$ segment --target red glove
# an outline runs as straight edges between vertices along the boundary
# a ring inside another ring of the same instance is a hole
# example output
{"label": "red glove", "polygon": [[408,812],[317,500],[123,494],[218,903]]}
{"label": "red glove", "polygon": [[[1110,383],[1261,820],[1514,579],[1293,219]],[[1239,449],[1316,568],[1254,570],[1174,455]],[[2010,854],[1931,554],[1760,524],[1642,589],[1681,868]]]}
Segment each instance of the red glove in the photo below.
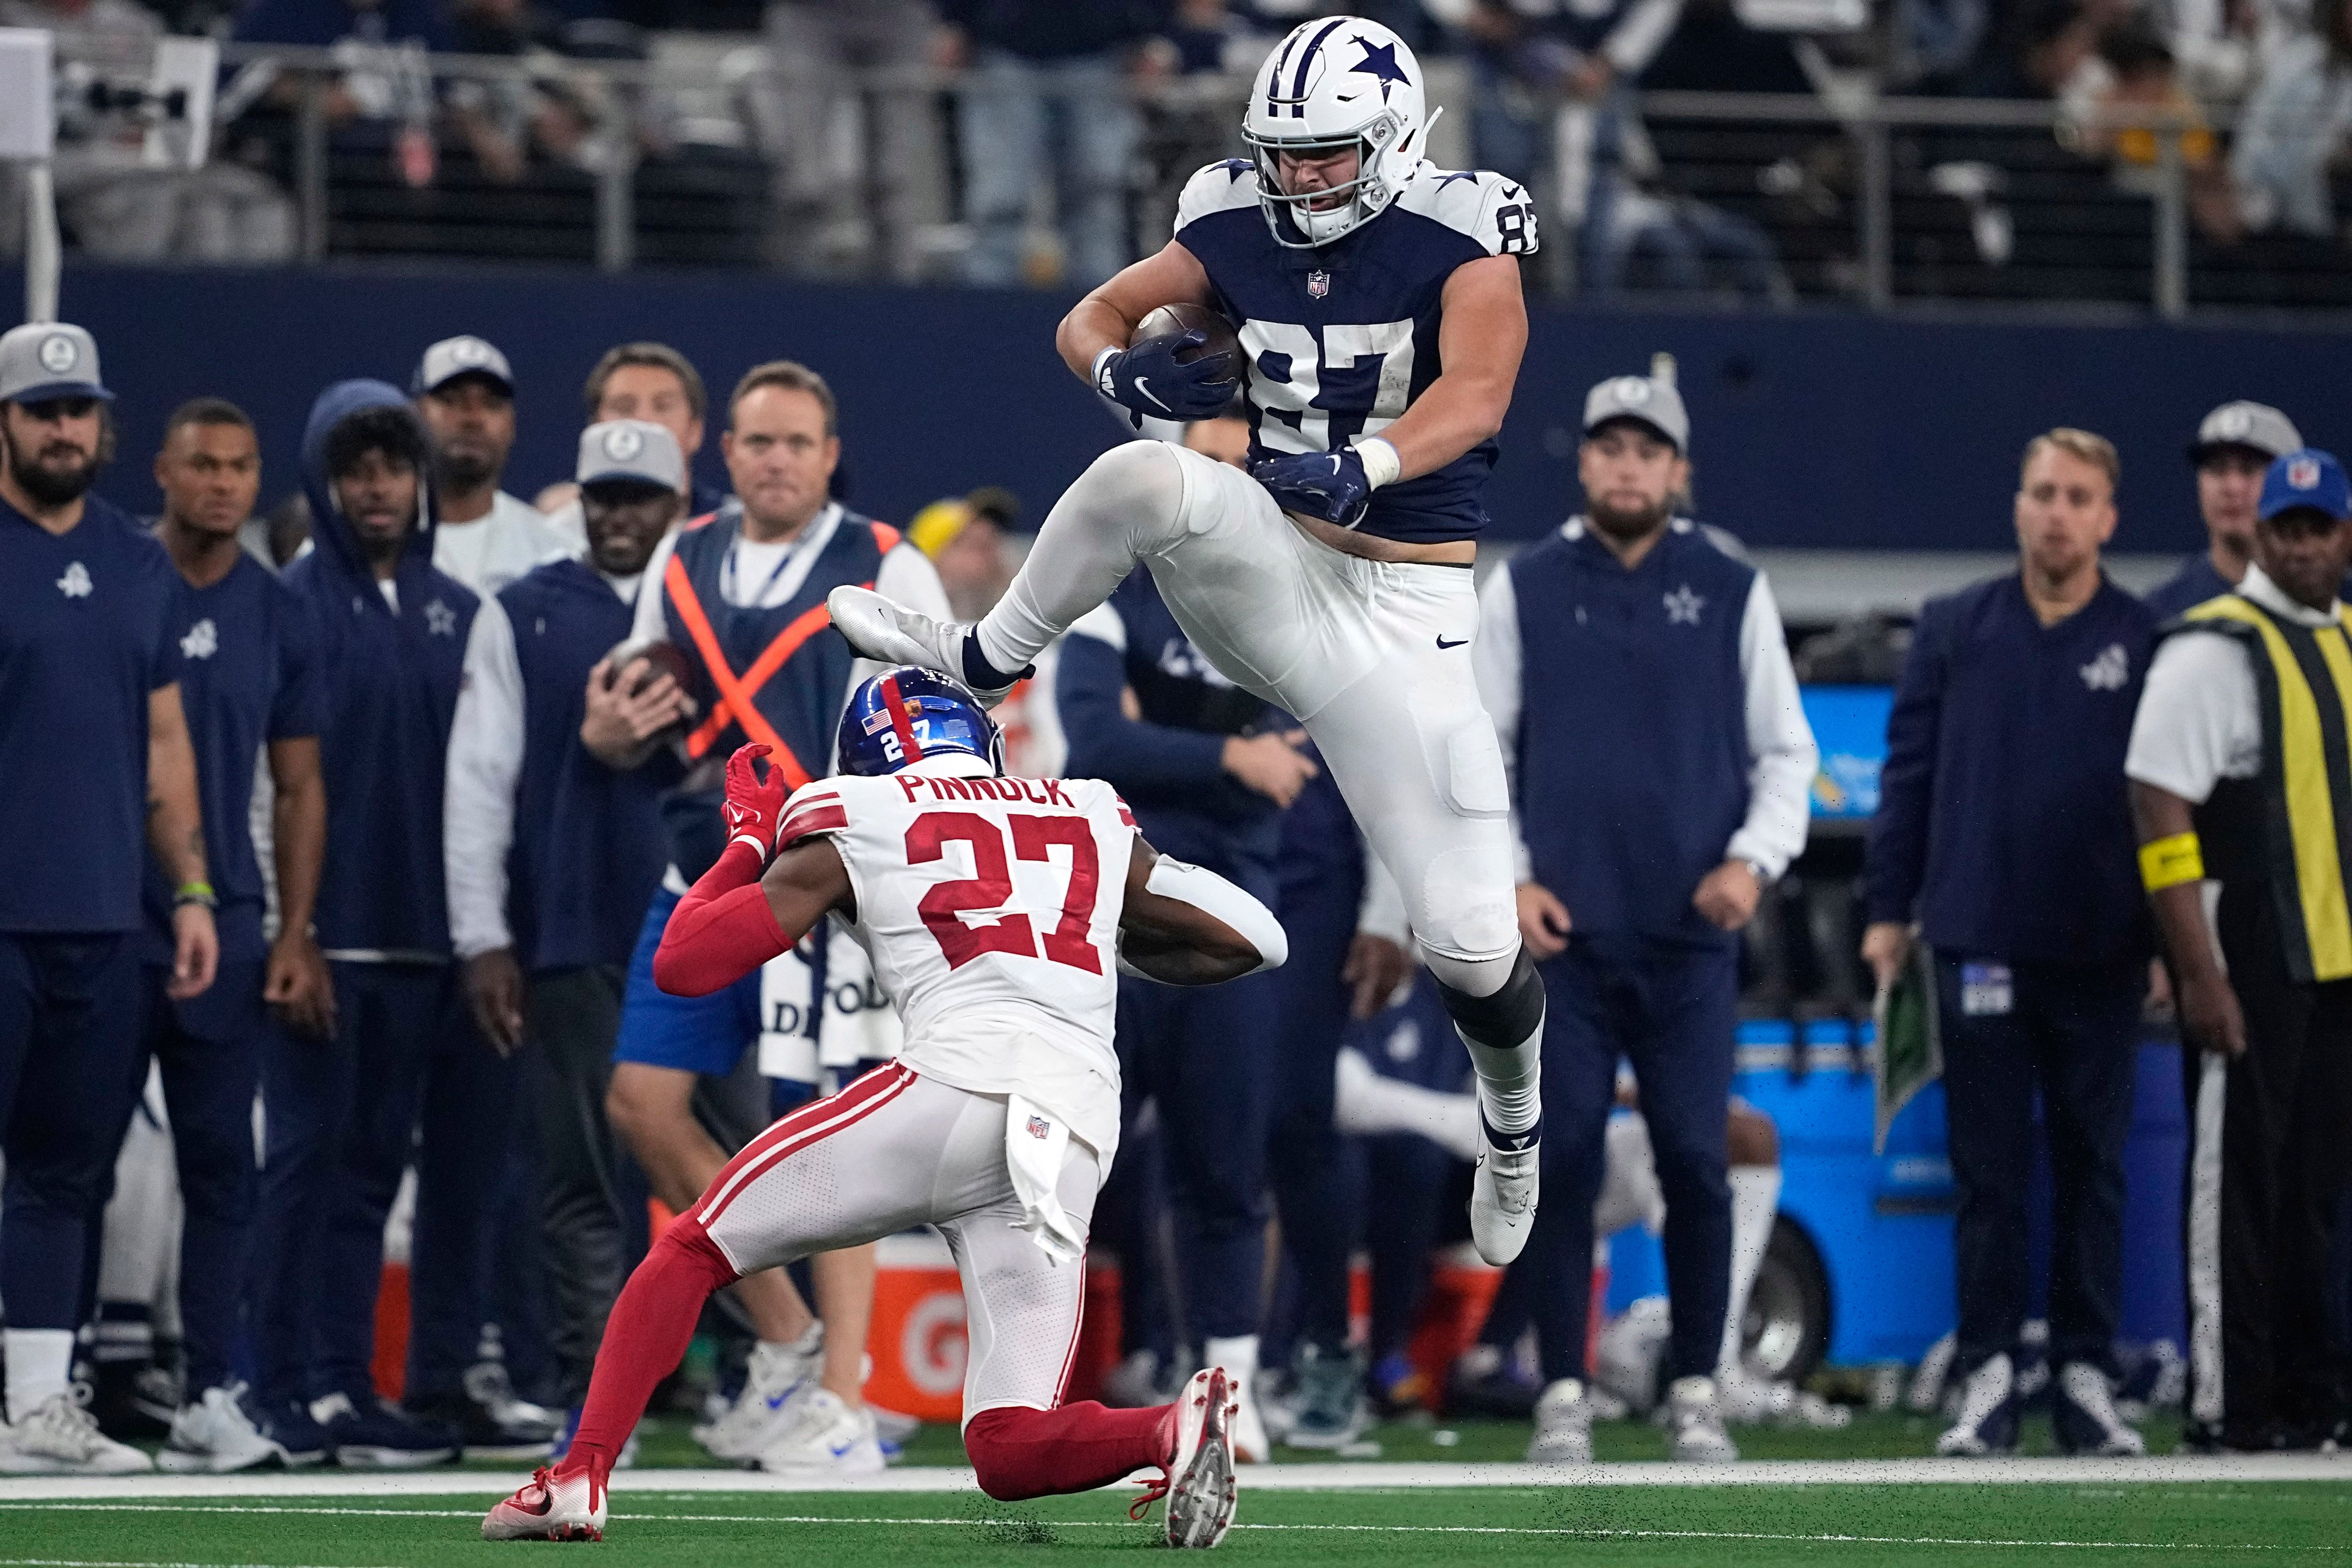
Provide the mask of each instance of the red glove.
{"label": "red glove", "polygon": [[738,749],[730,759],[726,770],[726,790],[722,811],[730,841],[749,842],[761,855],[762,865],[773,855],[783,808],[789,795],[779,768],[768,767],[764,780],[760,777],[756,763],[771,754],[768,745],[752,742]]}

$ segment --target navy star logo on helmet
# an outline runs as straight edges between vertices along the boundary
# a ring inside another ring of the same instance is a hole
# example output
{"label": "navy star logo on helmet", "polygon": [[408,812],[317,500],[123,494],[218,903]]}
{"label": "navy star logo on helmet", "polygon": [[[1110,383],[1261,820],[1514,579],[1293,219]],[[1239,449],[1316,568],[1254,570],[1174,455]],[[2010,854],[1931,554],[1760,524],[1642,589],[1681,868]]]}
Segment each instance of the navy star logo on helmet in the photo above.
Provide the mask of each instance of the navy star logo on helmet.
{"label": "navy star logo on helmet", "polygon": [[1411,85],[1411,79],[1396,58],[1397,45],[1393,43],[1375,45],[1360,37],[1353,40],[1363,52],[1363,57],[1350,69],[1349,74],[1370,74],[1380,81],[1383,102],[1387,102],[1392,85]]}
{"label": "navy star logo on helmet", "polygon": [[61,374],[73,370],[79,359],[79,347],[70,335],[60,332],[49,336],[43,341],[37,352],[39,361],[43,367],[53,374]]}

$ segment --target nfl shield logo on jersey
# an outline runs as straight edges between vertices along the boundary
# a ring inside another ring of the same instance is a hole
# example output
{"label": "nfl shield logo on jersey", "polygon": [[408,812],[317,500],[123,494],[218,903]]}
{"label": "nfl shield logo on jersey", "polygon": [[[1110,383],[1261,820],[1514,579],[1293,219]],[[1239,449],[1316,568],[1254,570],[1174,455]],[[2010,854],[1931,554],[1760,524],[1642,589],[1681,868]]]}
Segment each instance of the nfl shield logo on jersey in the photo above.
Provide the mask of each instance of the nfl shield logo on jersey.
{"label": "nfl shield logo on jersey", "polygon": [[1034,1139],[1044,1140],[1048,1136],[1050,1129],[1049,1124],[1043,1117],[1032,1113],[1026,1120],[1025,1130]]}
{"label": "nfl shield logo on jersey", "polygon": [[1322,299],[1328,295],[1330,285],[1330,274],[1325,270],[1318,269],[1309,272],[1307,280],[1307,289],[1310,298]]}

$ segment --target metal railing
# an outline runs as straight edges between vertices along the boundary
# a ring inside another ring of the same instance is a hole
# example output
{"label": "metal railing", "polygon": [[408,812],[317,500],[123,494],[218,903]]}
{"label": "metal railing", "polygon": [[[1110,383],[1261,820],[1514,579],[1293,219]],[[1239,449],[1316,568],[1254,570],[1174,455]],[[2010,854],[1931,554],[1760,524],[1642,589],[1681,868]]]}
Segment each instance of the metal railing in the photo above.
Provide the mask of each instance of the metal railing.
{"label": "metal railing", "polygon": [[[1873,310],[1886,310],[1898,299],[1895,138],[1904,132],[2081,130],[2149,132],[2158,145],[2150,195],[2151,258],[2145,299],[2158,316],[2175,320],[2190,308],[2189,175],[2183,137],[2227,129],[2227,116],[2198,117],[2174,110],[2114,110],[2086,122],[2053,102],[1902,98],[1843,89],[1830,96],[1646,91],[1628,100],[1644,121],[1820,129],[1825,137],[1848,139],[1853,151],[1853,281],[1833,289]],[[593,169],[593,260],[604,270],[625,270],[637,260],[638,152],[648,124],[664,113],[664,98],[719,91],[707,64],[579,58],[538,53],[527,56],[415,55],[436,80],[520,85],[557,81],[590,89],[574,98],[597,106],[596,135],[606,153]],[[223,62],[246,72],[270,73],[294,94],[294,142],[290,163],[300,259],[315,263],[328,255],[331,131],[326,104],[336,82],[355,68],[348,50],[231,43],[222,47]],[[1231,116],[1234,153],[1247,79],[1213,74],[1138,79],[1129,89],[1146,108],[1168,115]],[[910,68],[840,73],[826,79],[873,100],[915,94],[948,97],[982,89],[971,77],[936,69]],[[1467,98],[1468,72],[1456,61],[1432,61],[1433,100]],[[1467,159],[1468,104],[1462,102],[1438,152]],[[738,57],[760,47],[748,37],[731,42]]]}

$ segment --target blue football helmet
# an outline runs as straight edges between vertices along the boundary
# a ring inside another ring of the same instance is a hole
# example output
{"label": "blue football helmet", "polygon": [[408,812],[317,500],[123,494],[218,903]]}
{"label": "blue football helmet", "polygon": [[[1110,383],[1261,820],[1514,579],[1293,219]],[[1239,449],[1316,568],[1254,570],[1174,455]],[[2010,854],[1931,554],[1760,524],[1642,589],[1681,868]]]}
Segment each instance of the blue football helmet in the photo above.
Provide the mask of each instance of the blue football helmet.
{"label": "blue football helmet", "polygon": [[862,776],[886,775],[928,755],[957,752],[983,759],[1000,775],[1004,768],[1003,734],[973,693],[958,682],[931,671],[903,666],[867,679],[853,693],[840,721],[836,746],[841,772]]}

